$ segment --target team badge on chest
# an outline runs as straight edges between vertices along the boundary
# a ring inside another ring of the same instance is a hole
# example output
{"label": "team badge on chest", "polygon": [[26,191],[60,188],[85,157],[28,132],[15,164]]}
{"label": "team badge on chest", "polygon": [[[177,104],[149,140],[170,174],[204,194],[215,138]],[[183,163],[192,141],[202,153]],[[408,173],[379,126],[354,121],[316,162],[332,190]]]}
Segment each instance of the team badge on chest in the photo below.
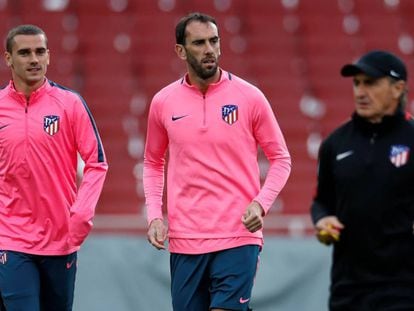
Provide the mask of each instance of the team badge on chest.
{"label": "team badge on chest", "polygon": [[47,116],[44,116],[44,125],[43,123],[44,130],[46,133],[52,136],[58,132],[59,130],[60,125],[59,116],[51,115]]}
{"label": "team badge on chest", "polygon": [[392,145],[390,151],[389,159],[394,166],[398,168],[406,164],[409,158],[410,150],[411,149],[407,146],[401,145]]}
{"label": "team badge on chest", "polygon": [[234,124],[238,119],[238,106],[234,105],[225,105],[223,106],[222,107],[222,118],[224,121],[230,125]]}

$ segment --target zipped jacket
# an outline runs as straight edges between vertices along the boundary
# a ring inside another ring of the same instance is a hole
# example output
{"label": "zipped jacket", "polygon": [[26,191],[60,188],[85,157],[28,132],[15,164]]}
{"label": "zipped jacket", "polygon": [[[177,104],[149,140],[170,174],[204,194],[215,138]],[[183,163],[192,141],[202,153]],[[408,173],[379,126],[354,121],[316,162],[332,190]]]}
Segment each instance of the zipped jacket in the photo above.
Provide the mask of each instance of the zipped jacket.
{"label": "zipped jacket", "polygon": [[[64,255],[77,251],[91,229],[95,208],[102,189],[107,169],[108,168],[101,140],[93,118],[83,99],[76,93],[46,79],[44,84],[26,99],[25,95],[16,91],[12,81],[4,89],[0,90],[0,249],[42,255]],[[85,163],[82,180],[77,188],[77,173],[78,153]]]}
{"label": "zipped jacket", "polygon": [[397,292],[414,289],[414,237],[413,233],[414,215],[414,122],[410,116],[399,111],[394,115],[384,117],[381,123],[373,124],[355,114],[351,120],[333,132],[323,143],[320,150],[317,192],[311,210],[314,223],[326,216],[335,215],[344,225],[339,242],[334,243],[332,272],[331,303],[332,311],[346,306],[350,310],[366,310],[357,305],[362,301],[359,297],[368,297],[376,292],[394,295],[392,288]]}

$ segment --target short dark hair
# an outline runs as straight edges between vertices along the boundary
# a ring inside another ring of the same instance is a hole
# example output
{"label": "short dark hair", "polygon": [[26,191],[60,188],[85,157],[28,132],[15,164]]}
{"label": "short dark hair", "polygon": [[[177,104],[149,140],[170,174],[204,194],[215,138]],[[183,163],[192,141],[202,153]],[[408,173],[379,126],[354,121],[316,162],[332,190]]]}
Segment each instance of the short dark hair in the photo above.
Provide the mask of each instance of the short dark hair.
{"label": "short dark hair", "polygon": [[209,15],[197,12],[195,12],[187,15],[180,19],[180,20],[176,26],[175,32],[176,34],[176,43],[179,44],[185,45],[185,39],[186,33],[185,35],[186,28],[189,23],[193,21],[198,21],[202,23],[212,23],[217,26],[217,23],[215,19]]}
{"label": "short dark hair", "polygon": [[18,35],[44,35],[46,44],[47,47],[48,42],[47,37],[45,33],[42,29],[37,26],[28,24],[24,24],[26,25],[20,25],[13,28],[8,32],[5,43],[6,51],[10,53],[12,52],[14,37]]}

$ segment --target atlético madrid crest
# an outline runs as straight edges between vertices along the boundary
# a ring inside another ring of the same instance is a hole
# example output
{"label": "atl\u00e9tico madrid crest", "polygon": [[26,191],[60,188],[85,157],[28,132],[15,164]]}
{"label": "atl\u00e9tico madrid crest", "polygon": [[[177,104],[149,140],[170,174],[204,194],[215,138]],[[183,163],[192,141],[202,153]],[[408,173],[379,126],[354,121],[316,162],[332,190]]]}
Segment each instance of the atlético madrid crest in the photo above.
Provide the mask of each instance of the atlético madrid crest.
{"label": "atl\u00e9tico madrid crest", "polygon": [[407,146],[403,145],[392,145],[390,150],[390,154],[389,157],[392,164],[396,167],[400,167],[406,164],[409,158],[410,150],[411,149]]}
{"label": "atl\u00e9tico madrid crest", "polygon": [[54,115],[50,115],[48,116],[44,116],[44,131],[50,135],[52,136],[58,132],[60,127],[59,116]]}
{"label": "atl\u00e9tico madrid crest", "polygon": [[226,105],[222,106],[222,119],[227,123],[230,125],[231,125],[237,121],[238,119],[238,106],[234,105]]}

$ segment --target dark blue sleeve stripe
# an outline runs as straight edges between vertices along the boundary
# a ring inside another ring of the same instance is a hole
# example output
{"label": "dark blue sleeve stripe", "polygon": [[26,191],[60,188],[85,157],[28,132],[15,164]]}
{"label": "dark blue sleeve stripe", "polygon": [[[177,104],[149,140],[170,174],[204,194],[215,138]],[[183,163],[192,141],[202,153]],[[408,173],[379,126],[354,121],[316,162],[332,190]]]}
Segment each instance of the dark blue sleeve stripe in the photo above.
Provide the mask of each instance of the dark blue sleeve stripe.
{"label": "dark blue sleeve stripe", "polygon": [[104,156],[104,154],[101,140],[98,131],[96,124],[92,115],[86,103],[86,102],[80,94],[73,90],[58,84],[54,82],[49,80],[50,85],[54,87],[57,87],[64,90],[69,91],[75,94],[80,98],[83,105],[87,112],[93,127],[94,131],[98,144],[98,162],[103,162],[105,161]]}

